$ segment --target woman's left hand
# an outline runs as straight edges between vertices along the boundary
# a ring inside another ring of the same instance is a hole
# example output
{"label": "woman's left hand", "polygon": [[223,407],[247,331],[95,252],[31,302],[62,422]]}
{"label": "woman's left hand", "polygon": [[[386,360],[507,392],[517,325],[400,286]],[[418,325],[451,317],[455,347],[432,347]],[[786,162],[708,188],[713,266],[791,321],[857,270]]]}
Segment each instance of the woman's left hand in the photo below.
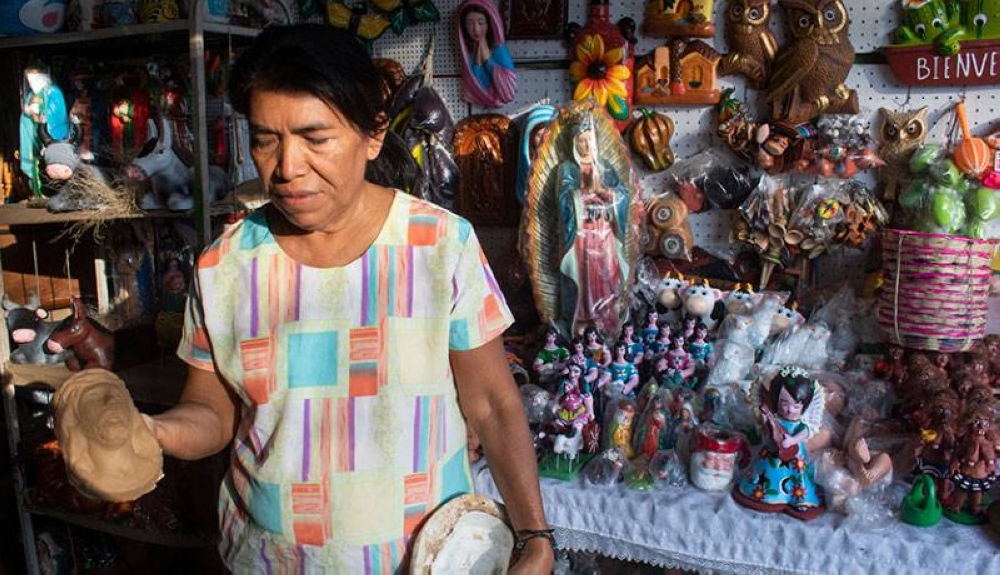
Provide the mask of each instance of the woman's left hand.
{"label": "woman's left hand", "polygon": [[555,557],[553,547],[547,539],[541,537],[537,537],[527,541],[517,561],[508,571],[509,575],[549,575],[553,570]]}

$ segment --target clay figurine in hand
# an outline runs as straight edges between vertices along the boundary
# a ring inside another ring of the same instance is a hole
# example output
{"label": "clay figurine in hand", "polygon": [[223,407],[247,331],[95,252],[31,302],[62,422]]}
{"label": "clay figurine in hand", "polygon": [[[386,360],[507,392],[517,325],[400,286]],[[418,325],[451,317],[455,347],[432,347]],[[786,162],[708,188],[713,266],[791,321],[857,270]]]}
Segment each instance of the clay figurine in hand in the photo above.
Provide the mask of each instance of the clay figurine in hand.
{"label": "clay figurine in hand", "polygon": [[513,61],[505,43],[503,21],[491,0],[464,0],[458,7],[457,31],[461,53],[463,89],[463,98],[473,104],[490,108],[496,108],[508,103],[514,98],[517,86]]}
{"label": "clay figurine in hand", "polygon": [[123,381],[111,372],[101,369],[89,369],[73,375],[58,389],[53,399],[55,418],[55,432],[61,446],[71,481],[84,495],[114,502],[133,500],[151,491],[162,476],[162,455],[160,447],[143,416],[136,410]]}
{"label": "clay figurine in hand", "polygon": [[777,54],[769,81],[766,100],[772,104],[772,119],[798,125],[822,114],[839,113],[856,114],[860,111],[857,94],[845,84],[854,62],[855,51],[849,39],[850,17],[842,0],[779,0],[786,24],[788,41]]}
{"label": "clay figurine in hand", "polygon": [[960,522],[965,518],[960,514],[968,503],[969,520],[975,522],[984,522],[982,504],[984,495],[997,480],[996,459],[1000,449],[1000,436],[992,428],[994,416],[991,404],[987,403],[968,410],[963,417],[965,432],[956,449],[950,467],[951,481],[955,489],[951,499],[946,505],[946,516]]}
{"label": "clay figurine in hand", "polygon": [[48,351],[57,354],[69,349],[74,354],[65,360],[67,367],[72,371],[79,371],[83,369],[102,368],[106,370],[112,369],[114,362],[114,336],[88,316],[83,301],[74,297],[71,302],[72,314],[67,321],[52,333],[46,345]]}
{"label": "clay figurine in hand", "polygon": [[537,375],[540,382],[545,383],[556,377],[565,368],[565,364],[569,357],[569,351],[558,343],[558,332],[554,327],[550,327],[546,330],[545,343],[538,353],[533,363],[533,368]]}
{"label": "clay figurine in hand", "polygon": [[817,428],[823,409],[823,389],[802,368],[791,366],[782,366],[766,385],[756,386],[754,401],[758,403],[763,425],[764,446],[745,475],[740,480],[733,491],[734,500],[741,505],[762,512],[783,512],[801,520],[811,520],[821,515],[825,510],[822,496],[814,479],[814,465],[806,447],[806,441]]}

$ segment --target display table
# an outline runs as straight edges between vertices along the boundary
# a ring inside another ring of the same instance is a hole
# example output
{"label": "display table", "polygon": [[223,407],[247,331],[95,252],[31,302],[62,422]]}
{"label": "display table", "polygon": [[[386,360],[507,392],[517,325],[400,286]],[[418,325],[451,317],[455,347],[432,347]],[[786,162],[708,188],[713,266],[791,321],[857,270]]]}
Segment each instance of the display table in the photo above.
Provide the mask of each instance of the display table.
{"label": "display table", "polygon": [[[596,552],[600,555],[661,566],[728,573],[863,574],[965,573],[1000,574],[1000,536],[984,526],[974,527],[957,525],[945,519],[932,528],[917,528],[895,521],[880,529],[864,530],[844,528],[845,515],[831,512],[807,524],[787,516],[760,514],[738,506],[728,493],[705,493],[693,487],[641,492],[619,485],[611,488],[587,487],[580,480],[564,481],[542,478],[541,489],[548,522],[555,528],[561,549]],[[501,499],[487,467],[480,465],[473,468],[477,493]]]}

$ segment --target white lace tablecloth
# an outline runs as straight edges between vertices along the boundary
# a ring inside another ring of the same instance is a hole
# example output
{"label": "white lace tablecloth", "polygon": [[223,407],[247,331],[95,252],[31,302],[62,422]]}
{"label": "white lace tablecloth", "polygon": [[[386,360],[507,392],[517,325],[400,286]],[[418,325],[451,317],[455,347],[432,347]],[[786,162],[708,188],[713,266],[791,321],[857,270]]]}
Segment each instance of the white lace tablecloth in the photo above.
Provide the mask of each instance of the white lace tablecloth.
{"label": "white lace tablecloth", "polygon": [[[937,573],[1000,574],[1000,536],[984,526],[961,526],[944,519],[932,528],[916,528],[894,520],[881,529],[854,529],[844,525],[845,515],[829,512],[808,524],[781,514],[762,514],[739,507],[728,493],[705,493],[692,487],[639,492],[620,485],[609,488],[587,487],[579,480],[565,481],[542,478],[541,487],[546,514],[562,548],[662,566],[727,573],[852,574],[904,575]],[[487,467],[479,465],[473,469],[477,493],[501,499]]]}

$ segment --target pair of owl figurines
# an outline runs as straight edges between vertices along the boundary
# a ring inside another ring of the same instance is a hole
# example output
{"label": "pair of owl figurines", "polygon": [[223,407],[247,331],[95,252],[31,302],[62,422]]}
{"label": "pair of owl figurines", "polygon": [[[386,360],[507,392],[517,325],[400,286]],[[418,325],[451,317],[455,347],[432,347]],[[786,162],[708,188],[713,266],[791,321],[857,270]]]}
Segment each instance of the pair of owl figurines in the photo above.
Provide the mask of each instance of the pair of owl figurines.
{"label": "pair of owl figurines", "polygon": [[788,31],[786,45],[779,47],[770,26],[771,0],[730,0],[726,6],[725,39],[730,51],[720,62],[720,75],[746,75],[751,87],[765,91],[765,97],[772,109],[772,119],[793,124],[803,123],[821,114],[836,113],[856,114],[860,110],[856,93],[845,84],[854,60],[854,49],[849,38],[850,19],[843,0],[778,0]]}

